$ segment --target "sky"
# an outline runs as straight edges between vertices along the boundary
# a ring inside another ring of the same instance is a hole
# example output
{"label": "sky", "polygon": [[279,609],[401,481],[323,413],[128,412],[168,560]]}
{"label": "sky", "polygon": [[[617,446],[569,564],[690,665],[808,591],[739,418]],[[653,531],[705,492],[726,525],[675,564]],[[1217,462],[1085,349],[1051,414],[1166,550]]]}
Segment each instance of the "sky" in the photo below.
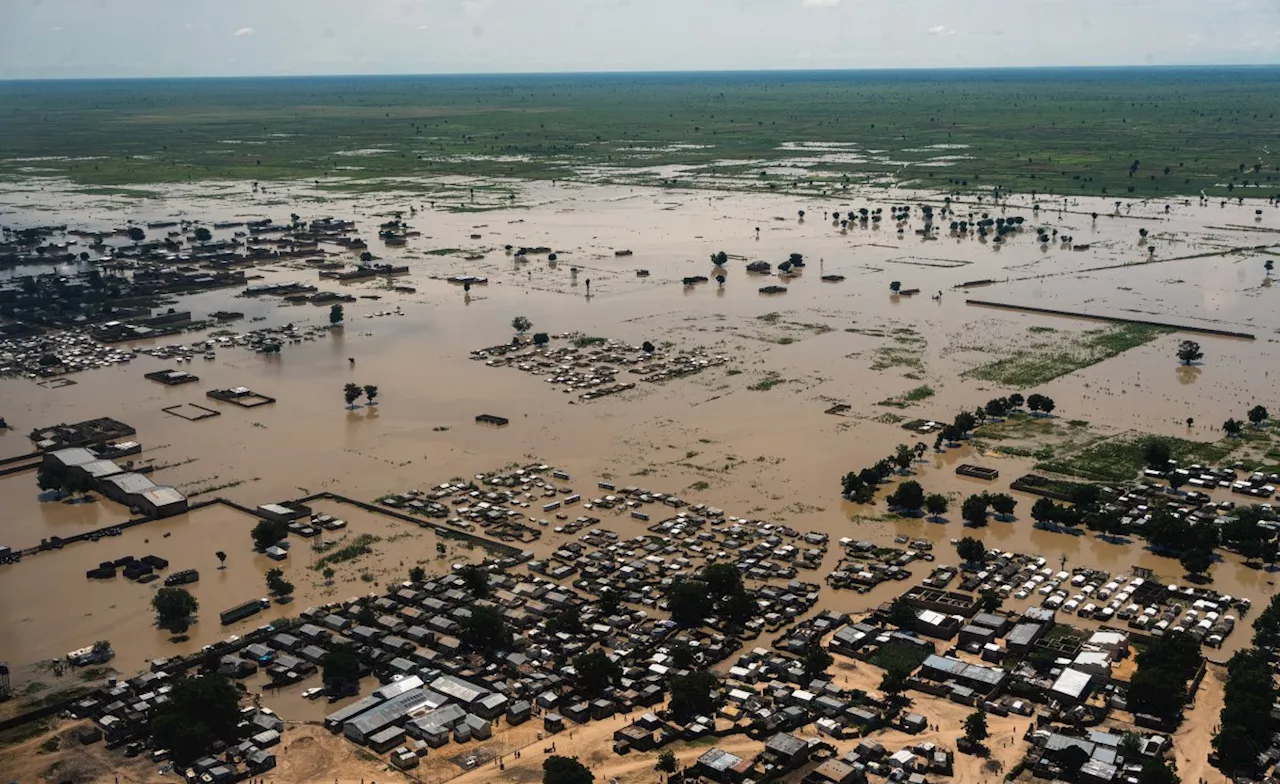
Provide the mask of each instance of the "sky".
{"label": "sky", "polygon": [[367,74],[514,73],[629,71],[1258,64],[1280,64],[1280,0],[0,0],[0,79]]}

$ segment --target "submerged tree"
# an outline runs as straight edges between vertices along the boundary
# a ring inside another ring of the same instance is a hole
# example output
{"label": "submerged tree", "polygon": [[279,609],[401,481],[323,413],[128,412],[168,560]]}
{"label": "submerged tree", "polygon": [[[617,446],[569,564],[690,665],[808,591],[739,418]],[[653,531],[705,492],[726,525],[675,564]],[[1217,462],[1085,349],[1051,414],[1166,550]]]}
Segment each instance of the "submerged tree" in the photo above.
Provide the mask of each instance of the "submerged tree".
{"label": "submerged tree", "polygon": [[1184,340],[1179,345],[1177,352],[1178,359],[1185,365],[1189,365],[1203,358],[1204,354],[1201,350],[1200,344],[1194,341],[1188,340]]}
{"label": "submerged tree", "polygon": [[522,335],[529,330],[532,326],[531,320],[524,316],[518,316],[512,319],[511,326],[518,334]]}
{"label": "submerged tree", "polygon": [[376,405],[376,398],[378,394],[378,387],[375,385],[363,385],[363,392],[370,405]]}
{"label": "submerged tree", "polygon": [[342,305],[336,303],[330,307],[329,320],[331,325],[338,325],[342,323],[344,319],[344,309]]}
{"label": "submerged tree", "polygon": [[344,387],[344,398],[348,408],[354,410],[354,403],[361,395],[363,391],[359,385],[352,382],[347,382]]}
{"label": "submerged tree", "polygon": [[151,604],[156,613],[158,627],[168,630],[179,636],[188,630],[192,616],[198,611],[199,603],[186,589],[178,587],[162,587],[153,596]]}

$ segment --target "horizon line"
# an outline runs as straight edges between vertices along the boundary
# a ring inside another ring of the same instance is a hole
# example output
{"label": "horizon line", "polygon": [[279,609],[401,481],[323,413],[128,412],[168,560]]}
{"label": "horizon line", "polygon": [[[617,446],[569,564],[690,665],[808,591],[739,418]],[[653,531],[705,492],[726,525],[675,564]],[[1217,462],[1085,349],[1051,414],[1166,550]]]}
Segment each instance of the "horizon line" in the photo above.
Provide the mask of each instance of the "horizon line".
{"label": "horizon line", "polygon": [[998,66],[908,66],[840,68],[696,69],[571,71],[504,71],[480,72],[288,73],[228,75],[138,76],[62,76],[0,77],[0,84],[30,82],[96,82],[119,81],[199,80],[334,78],[384,78],[391,77],[442,78],[588,76],[660,76],[701,74],[710,75],[773,74],[809,74],[933,72],[1051,71],[1156,70],[1243,70],[1280,68],[1280,63],[1221,63],[1217,64],[1157,64]]}

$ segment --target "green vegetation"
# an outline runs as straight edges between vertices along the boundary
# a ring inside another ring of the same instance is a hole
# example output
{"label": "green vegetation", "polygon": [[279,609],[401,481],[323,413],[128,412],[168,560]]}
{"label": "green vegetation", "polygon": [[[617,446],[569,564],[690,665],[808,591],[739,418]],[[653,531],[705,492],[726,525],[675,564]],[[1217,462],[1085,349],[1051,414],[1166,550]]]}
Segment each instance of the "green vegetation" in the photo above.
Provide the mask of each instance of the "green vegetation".
{"label": "green vegetation", "polygon": [[762,380],[748,386],[747,389],[754,391],[767,391],[780,384],[786,383],[786,379],[776,372],[768,371]]}
{"label": "green vegetation", "polygon": [[606,338],[594,336],[581,336],[573,339],[573,346],[580,348],[584,348],[597,345],[601,345],[606,342]]}
{"label": "green vegetation", "polygon": [[900,395],[894,396],[878,402],[877,405],[899,408],[907,408],[915,403],[932,397],[935,393],[932,387],[928,385],[921,385],[910,390]]}
{"label": "green vegetation", "polygon": [[1183,464],[1198,463],[1213,465],[1221,464],[1237,445],[1229,439],[1218,443],[1195,442],[1173,437],[1147,435],[1135,437],[1128,435],[1095,442],[1075,452],[1060,456],[1051,461],[1038,464],[1036,469],[1107,482],[1122,482],[1130,480],[1140,473],[1146,464],[1146,458],[1153,440],[1167,445],[1171,458]]}
{"label": "green vegetation", "polygon": [[156,614],[158,627],[172,632],[176,635],[182,635],[188,630],[192,618],[199,609],[198,601],[185,589],[177,587],[162,587],[153,596],[151,604]]}
{"label": "green vegetation", "polygon": [[327,554],[315,562],[311,568],[317,571],[322,571],[328,565],[350,561],[373,552],[371,545],[381,540],[379,536],[369,534],[360,534],[350,543],[339,549]]}
{"label": "green vegetation", "polygon": [[[384,178],[448,175],[572,179],[584,168],[601,169],[614,181],[663,183],[652,167],[676,164],[705,167],[678,185],[728,184],[765,190],[797,184],[817,192],[894,176],[900,183],[990,192],[991,188],[1137,199],[1180,194],[1271,193],[1269,164],[1254,169],[1261,143],[1273,133],[1274,69],[1118,69],[1078,73],[1056,71],[872,73],[533,75],[494,80],[482,77],[397,77],[113,82],[108,89],[85,81],[49,85],[15,80],[0,87],[0,149],[7,151],[0,174],[28,177],[35,157],[42,176],[66,176],[97,193],[109,186],[217,179],[326,181],[322,188],[366,193],[385,187]],[[805,153],[803,142],[846,144],[884,152],[825,164],[792,179],[762,169]],[[920,165],[960,151],[965,156],[944,169]],[[469,202],[453,209],[481,209]]]}
{"label": "green vegetation", "polygon": [[174,683],[169,701],[156,708],[151,720],[151,732],[158,746],[170,750],[174,762],[185,767],[197,759],[208,754],[217,740],[229,744],[237,740],[240,717],[238,708],[239,696],[235,686],[223,675],[211,674],[194,677],[181,678]]}
{"label": "green vegetation", "polygon": [[1014,347],[991,347],[985,350],[1005,356],[965,372],[963,376],[992,382],[1014,388],[1032,387],[1111,358],[1172,332],[1166,328],[1133,324],[1115,324],[1102,328],[1083,332],[1069,338],[1059,332],[1045,339]]}
{"label": "green vegetation", "polygon": [[53,726],[53,720],[47,719],[28,722],[0,732],[0,747],[19,744],[43,734]]}
{"label": "green vegetation", "polygon": [[1221,758],[1221,769],[1225,772],[1251,778],[1256,776],[1260,753],[1266,749],[1274,724],[1270,710],[1277,694],[1267,654],[1254,648],[1236,652],[1228,664],[1223,708],[1220,715],[1220,728],[1212,741]]}
{"label": "green vegetation", "polygon": [[930,653],[922,647],[900,643],[888,643],[880,646],[867,660],[868,663],[885,670],[901,672],[905,675],[911,673],[921,665]]}
{"label": "green vegetation", "polygon": [[1131,679],[1127,697],[1127,708],[1134,713],[1145,713],[1165,719],[1173,719],[1181,714],[1186,690],[1186,684],[1195,674],[1201,664],[1200,645],[1194,638],[1184,633],[1172,633],[1156,639],[1136,657],[1137,669]]}

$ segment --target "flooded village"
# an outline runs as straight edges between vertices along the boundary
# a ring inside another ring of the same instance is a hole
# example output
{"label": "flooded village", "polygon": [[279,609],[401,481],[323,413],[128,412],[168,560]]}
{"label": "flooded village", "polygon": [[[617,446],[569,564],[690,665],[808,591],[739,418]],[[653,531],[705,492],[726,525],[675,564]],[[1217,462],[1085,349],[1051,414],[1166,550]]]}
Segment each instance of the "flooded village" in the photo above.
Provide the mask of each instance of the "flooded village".
{"label": "flooded village", "polygon": [[[889,190],[816,197],[531,181],[513,204],[456,210],[388,190],[334,199],[302,184],[234,185],[214,198],[187,187],[147,202],[17,187],[0,207],[0,496],[7,511],[0,529],[0,774],[17,781],[533,781],[550,759],[577,758],[598,781],[968,782],[1036,779],[1090,782],[1225,781],[1230,770],[1273,776],[1280,746],[1249,722],[1269,712],[1280,619],[1275,587],[1280,442],[1271,424],[1280,326],[1270,301],[1280,208],[1270,199],[1124,201]],[[174,732],[172,722],[207,713],[197,732]],[[1241,682],[1267,700],[1243,700]]]}

